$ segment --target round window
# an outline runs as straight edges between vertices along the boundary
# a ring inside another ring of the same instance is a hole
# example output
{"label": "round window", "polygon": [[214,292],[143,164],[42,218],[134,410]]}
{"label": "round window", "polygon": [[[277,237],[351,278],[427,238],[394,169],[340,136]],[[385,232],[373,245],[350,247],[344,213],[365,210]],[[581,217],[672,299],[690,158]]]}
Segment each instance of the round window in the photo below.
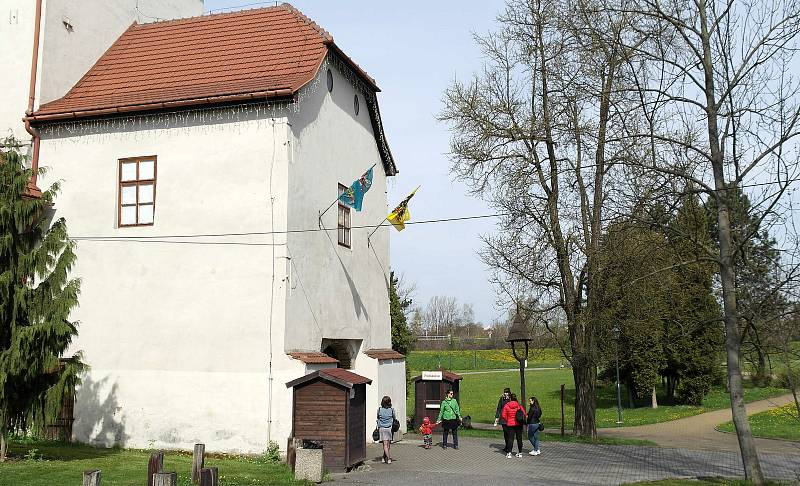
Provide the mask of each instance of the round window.
{"label": "round window", "polygon": [[357,117],[358,115],[360,110],[359,99],[357,94],[355,95],[354,96],[354,112]]}
{"label": "round window", "polygon": [[328,68],[327,75],[327,83],[328,91],[332,93],[333,87],[333,76],[332,71]]}

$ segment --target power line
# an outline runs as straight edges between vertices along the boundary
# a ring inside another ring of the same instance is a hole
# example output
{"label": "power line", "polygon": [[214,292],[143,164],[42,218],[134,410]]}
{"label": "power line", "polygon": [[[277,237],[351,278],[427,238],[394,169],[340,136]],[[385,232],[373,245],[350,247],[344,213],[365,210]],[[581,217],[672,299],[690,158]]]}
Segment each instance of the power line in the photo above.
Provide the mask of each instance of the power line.
{"label": "power line", "polygon": [[[327,231],[338,231],[338,228],[309,228],[305,229],[233,233],[216,233],[181,235],[149,235],[127,236],[77,236],[70,239],[77,241],[132,241],[165,240],[185,238],[252,236],[258,236],[278,234],[284,234],[307,233]],[[439,223],[481,219],[507,216],[507,213],[498,213],[494,214],[469,216],[405,222],[405,225]],[[390,222],[377,225],[367,225],[351,226],[351,229],[371,229],[390,226]],[[272,245],[263,243],[251,242],[229,242],[225,244],[235,244],[259,246]],[[176,241],[173,243],[181,243],[216,244],[219,242],[184,242]]]}

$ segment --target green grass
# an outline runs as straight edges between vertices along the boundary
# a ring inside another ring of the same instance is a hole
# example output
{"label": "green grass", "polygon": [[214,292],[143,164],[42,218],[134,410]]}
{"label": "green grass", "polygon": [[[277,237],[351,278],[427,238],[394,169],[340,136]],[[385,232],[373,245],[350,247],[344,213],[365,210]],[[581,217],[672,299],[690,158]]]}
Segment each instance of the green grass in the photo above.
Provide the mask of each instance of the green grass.
{"label": "green grass", "polygon": [[[800,417],[798,417],[794,402],[789,404],[749,416],[749,421],[753,434],[758,437],[783,439],[796,441],[800,441]],[[717,426],[717,430],[731,433],[735,432],[733,422],[729,422]]]}
{"label": "green grass", "polygon": [[[146,483],[148,459],[151,452],[146,450],[112,449],[97,448],[79,444],[70,444],[39,440],[23,439],[10,442],[10,460],[0,464],[0,486],[45,486],[81,484],[84,470],[97,469],[102,470],[102,485],[107,486],[139,486]],[[220,484],[224,486],[244,485],[305,484],[309,483],[294,481],[292,473],[285,464],[272,462],[263,457],[207,455],[205,462],[206,467],[219,467]],[[165,471],[178,473],[178,484],[191,484],[191,453],[175,452],[166,452],[164,462]]]}
{"label": "green grass", "polygon": [[[473,421],[481,423],[493,423],[497,400],[503,388],[507,386],[517,392],[519,388],[519,372],[495,372],[493,373],[471,374],[465,375],[460,385],[460,404],[463,415],[470,415]],[[527,394],[537,396],[543,409],[542,423],[551,430],[560,427],[560,384],[565,384],[565,429],[571,430],[573,421],[575,392],[571,370],[566,369],[531,371],[526,372],[526,384]],[[655,409],[645,406],[631,409],[623,407],[623,426],[640,425],[674,420],[729,406],[728,394],[722,388],[712,390],[700,406],[675,405],[668,402],[665,397],[659,397],[659,408]],[[614,427],[617,419],[616,402],[616,395],[614,387],[600,387],[597,391],[597,427]],[[746,388],[745,399],[749,402],[783,394],[787,390],[771,387],[764,388]],[[407,406],[410,413],[413,413],[413,389],[409,389]],[[626,392],[623,388],[623,398]]]}
{"label": "green grass", "polygon": [[[411,351],[407,357],[407,367],[414,376],[423,370],[433,370],[440,369],[465,371],[470,370],[481,370],[518,368],[518,361],[514,358],[510,349],[500,349],[496,350],[463,350],[441,351]],[[562,361],[562,356],[559,349],[544,349],[542,350],[532,350],[529,362],[529,367],[558,367]]]}

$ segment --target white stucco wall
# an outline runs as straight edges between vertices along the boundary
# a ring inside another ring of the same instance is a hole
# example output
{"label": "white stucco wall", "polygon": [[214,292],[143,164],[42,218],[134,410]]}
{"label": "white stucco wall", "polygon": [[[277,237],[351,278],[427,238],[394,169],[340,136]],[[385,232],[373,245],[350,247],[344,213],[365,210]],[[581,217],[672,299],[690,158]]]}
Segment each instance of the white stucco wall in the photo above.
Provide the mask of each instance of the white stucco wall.
{"label": "white stucco wall", "polygon": [[[286,350],[320,351],[322,339],[360,339],[362,343],[360,350],[391,347],[391,339],[387,285],[389,274],[388,230],[384,228],[376,232],[371,239],[371,249],[367,245],[368,229],[352,229],[350,249],[337,244],[337,205],[333,205],[321,219],[329,231],[289,234],[288,246],[293,258],[293,284],[287,302],[287,333]],[[338,197],[338,183],[348,186],[374,163],[373,184],[365,196],[361,213],[351,209],[351,226],[376,225],[387,215],[386,177],[372,130],[366,103],[360,93],[360,114],[355,116],[353,108],[354,87],[332,66],[334,89],[330,94],[325,83],[326,69],[323,65],[316,81],[302,94],[299,114],[290,114],[293,136],[293,156],[289,168],[289,224],[292,229],[318,228],[318,215]]]}
{"label": "white stucco wall", "polygon": [[[204,7],[203,0],[137,0],[44,0],[41,63],[41,75],[38,102],[45,103],[59,98],[65,95],[125,30],[134,22],[143,23],[202,15]],[[69,21],[71,29],[64,25],[65,20]],[[26,4],[34,2],[24,0]]]}
{"label": "white stucco wall", "polygon": [[28,101],[34,27],[34,19],[35,3],[27,0],[0,0],[0,64],[3,68],[4,75],[0,79],[0,139],[12,135],[19,140],[29,138],[21,120],[26,110]]}
{"label": "white stucco wall", "polygon": [[[337,205],[333,205],[323,217],[324,227],[332,229],[326,236],[324,232],[289,234],[288,247],[293,256],[291,289],[287,298],[286,351],[321,351],[322,339],[353,339],[362,341],[351,371],[373,379],[373,383],[367,387],[366,410],[366,440],[371,440],[375,411],[384,395],[391,396],[402,427],[405,432],[405,362],[378,361],[363,354],[369,348],[391,348],[391,329],[387,288],[390,268],[389,253],[389,228],[381,228],[372,236],[368,248],[367,237],[371,229],[357,228],[351,229],[351,249],[337,244]],[[373,132],[367,104],[363,96],[332,62],[323,66],[316,79],[302,94],[299,114],[289,115],[294,136],[292,159],[289,165],[289,228],[314,228],[318,226],[318,214],[337,198],[339,183],[348,186],[374,163],[373,184],[365,196],[361,213],[351,209],[351,226],[376,225],[388,214],[387,180]],[[333,92],[327,90],[326,77],[328,67],[334,75]],[[358,92],[360,109],[355,115],[353,99]]]}
{"label": "white stucco wall", "polygon": [[[204,442],[209,450],[258,452],[267,448],[268,432],[270,343],[273,361],[272,426],[269,435],[283,444],[290,431],[291,400],[284,383],[303,374],[302,363],[289,359],[283,351],[286,258],[283,236],[266,236],[201,238],[202,242],[249,243],[263,246],[176,244],[162,242],[78,241],[75,275],[83,280],[80,304],[73,315],[81,324],[73,350],[81,350],[92,369],[77,393],[75,438],[82,441],[138,447],[191,448],[196,441]],[[286,226],[288,128],[284,117],[273,120],[262,117],[238,121],[210,119],[184,123],[172,117],[135,131],[99,127],[105,134],[72,136],[42,132],[41,164],[52,169],[39,186],[62,179],[62,192],[55,202],[56,217],[66,217],[71,236],[137,237],[283,230]],[[116,228],[118,158],[157,155],[155,223],[152,227]]]}

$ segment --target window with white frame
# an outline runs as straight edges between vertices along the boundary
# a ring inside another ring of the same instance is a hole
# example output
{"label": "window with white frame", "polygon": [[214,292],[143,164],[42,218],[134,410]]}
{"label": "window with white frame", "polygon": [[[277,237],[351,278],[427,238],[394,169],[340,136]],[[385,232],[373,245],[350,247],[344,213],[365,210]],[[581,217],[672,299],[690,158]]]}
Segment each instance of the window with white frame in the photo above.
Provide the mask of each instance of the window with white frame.
{"label": "window with white frame", "polygon": [[[351,242],[350,233],[351,229],[350,208],[342,203],[338,203],[338,218],[337,222],[338,236],[338,244],[350,248]],[[341,194],[348,189],[345,185],[338,184],[338,193]]]}
{"label": "window with white frame", "polygon": [[157,164],[156,156],[128,158],[119,160],[119,175],[118,216],[119,226],[144,226],[153,225],[155,204]]}

